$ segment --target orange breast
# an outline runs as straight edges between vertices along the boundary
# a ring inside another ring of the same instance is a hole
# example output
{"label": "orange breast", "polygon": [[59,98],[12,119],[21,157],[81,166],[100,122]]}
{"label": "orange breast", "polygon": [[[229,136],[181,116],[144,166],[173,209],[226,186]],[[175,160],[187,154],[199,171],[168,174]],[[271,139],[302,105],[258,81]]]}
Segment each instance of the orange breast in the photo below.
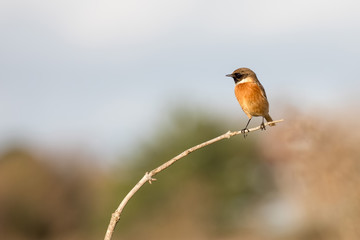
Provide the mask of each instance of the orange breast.
{"label": "orange breast", "polygon": [[245,83],[237,84],[235,87],[235,95],[239,103],[243,110],[250,119],[251,117],[252,116],[263,116],[267,114],[268,114],[269,109],[269,105],[265,94],[261,88],[255,83],[251,82],[247,82]]}

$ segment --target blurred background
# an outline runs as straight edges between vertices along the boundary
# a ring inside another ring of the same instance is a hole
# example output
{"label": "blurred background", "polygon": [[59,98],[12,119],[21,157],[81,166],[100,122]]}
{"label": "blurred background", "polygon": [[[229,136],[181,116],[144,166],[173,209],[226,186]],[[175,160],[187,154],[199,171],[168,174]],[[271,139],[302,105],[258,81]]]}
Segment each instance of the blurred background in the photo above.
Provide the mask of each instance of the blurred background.
{"label": "blurred background", "polygon": [[[287,1],[283,0],[269,1],[133,0],[82,1],[78,0],[46,1],[0,0],[0,239],[99,239],[103,238],[112,213],[126,194],[145,173],[190,147],[231,130],[243,129],[247,119],[234,97],[234,81],[224,76],[239,67],[248,67],[254,70],[267,91],[271,116],[286,121],[264,131],[251,133],[246,139],[239,136],[217,143],[190,155],[157,176],[158,181],[141,189],[127,205],[115,230],[114,239],[162,239],[327,240],[360,239],[360,149],[358,75],[360,56],[360,2],[351,0]],[[251,127],[259,125],[262,119],[256,118],[250,123]]]}

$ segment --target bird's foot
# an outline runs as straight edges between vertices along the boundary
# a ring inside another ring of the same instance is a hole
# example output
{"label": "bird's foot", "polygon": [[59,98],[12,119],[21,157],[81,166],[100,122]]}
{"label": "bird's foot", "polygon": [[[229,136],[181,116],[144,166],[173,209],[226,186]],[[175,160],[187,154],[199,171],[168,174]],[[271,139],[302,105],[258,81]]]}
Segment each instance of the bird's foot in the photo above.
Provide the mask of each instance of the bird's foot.
{"label": "bird's foot", "polygon": [[241,130],[241,132],[244,136],[244,138],[246,138],[248,134],[249,130],[248,128],[245,128]]}
{"label": "bird's foot", "polygon": [[265,125],[264,123],[261,123],[260,128],[262,130],[266,130]]}

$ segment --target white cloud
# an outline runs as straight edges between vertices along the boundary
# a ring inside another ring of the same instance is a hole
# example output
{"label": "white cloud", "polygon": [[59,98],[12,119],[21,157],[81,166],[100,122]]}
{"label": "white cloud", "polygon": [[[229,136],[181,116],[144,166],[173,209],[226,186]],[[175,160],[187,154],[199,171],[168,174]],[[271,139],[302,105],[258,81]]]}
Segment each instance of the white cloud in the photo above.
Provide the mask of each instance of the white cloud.
{"label": "white cloud", "polygon": [[79,41],[80,44],[98,44],[115,43],[119,41],[127,43],[135,41],[147,40],[162,31],[168,26],[169,22],[172,22],[175,16],[174,12],[179,11],[184,11],[188,2],[182,1],[175,3],[163,0],[151,1],[124,1],[109,0],[105,1],[88,1],[83,5],[72,6],[71,12],[66,10],[62,13],[66,16],[61,27],[64,35],[71,41]]}
{"label": "white cloud", "polygon": [[309,0],[297,1],[281,0],[265,1],[267,0],[253,1],[224,1],[217,3],[213,3],[207,6],[209,11],[202,12],[201,14],[206,14],[205,19],[207,20],[203,24],[215,30],[213,32],[236,35],[242,35],[245,40],[249,35],[261,35],[270,37],[279,34],[289,34],[299,32],[326,30],[337,30],[354,27],[360,25],[358,10],[360,7],[360,2],[351,0],[339,1],[341,0],[329,0],[331,1],[321,0],[313,1]]}
{"label": "white cloud", "polygon": [[80,0],[56,1],[42,1],[6,1],[2,2],[0,20],[9,17],[13,18],[17,15],[21,19],[30,19],[41,22],[42,26],[47,24],[68,42],[85,46],[101,46],[145,42],[162,36],[173,29],[179,27],[186,35],[186,28],[201,29],[204,33],[230,34],[241,35],[242,33],[271,36],[275,34],[298,31],[303,29],[334,28],[350,27],[359,25],[357,10],[360,6],[360,2],[351,0],[333,0],[327,1],[323,0],[313,1],[308,0],[298,1],[280,0],[268,1],[264,0],[256,1],[207,1],[175,0],[171,1],[163,0],[129,0],[125,1],[111,0],[98,1],[94,0],[84,1]]}
{"label": "white cloud", "polygon": [[31,3],[26,1],[8,1],[2,5],[2,19],[7,18],[16,18],[16,14],[19,19],[30,19],[41,22],[41,25],[49,25],[57,30],[60,36],[70,42],[85,46],[90,45],[113,44],[120,41],[126,43],[130,43],[134,41],[145,41],[167,28],[171,27],[171,23],[179,16],[184,16],[187,11],[191,9],[192,1],[188,0],[177,1],[157,0],[148,1],[138,0],[125,1],[111,0],[98,1],[94,0],[85,1],[77,0],[69,1],[31,1]]}

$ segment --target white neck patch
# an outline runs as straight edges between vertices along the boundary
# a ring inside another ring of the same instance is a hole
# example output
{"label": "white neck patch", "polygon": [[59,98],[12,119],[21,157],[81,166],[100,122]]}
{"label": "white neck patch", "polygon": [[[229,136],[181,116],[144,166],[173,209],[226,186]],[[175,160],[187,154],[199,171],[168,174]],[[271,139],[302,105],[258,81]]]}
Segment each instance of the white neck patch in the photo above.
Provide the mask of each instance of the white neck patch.
{"label": "white neck patch", "polygon": [[244,83],[253,82],[253,81],[250,77],[246,77],[248,78],[243,79],[240,81],[236,83],[236,85]]}

